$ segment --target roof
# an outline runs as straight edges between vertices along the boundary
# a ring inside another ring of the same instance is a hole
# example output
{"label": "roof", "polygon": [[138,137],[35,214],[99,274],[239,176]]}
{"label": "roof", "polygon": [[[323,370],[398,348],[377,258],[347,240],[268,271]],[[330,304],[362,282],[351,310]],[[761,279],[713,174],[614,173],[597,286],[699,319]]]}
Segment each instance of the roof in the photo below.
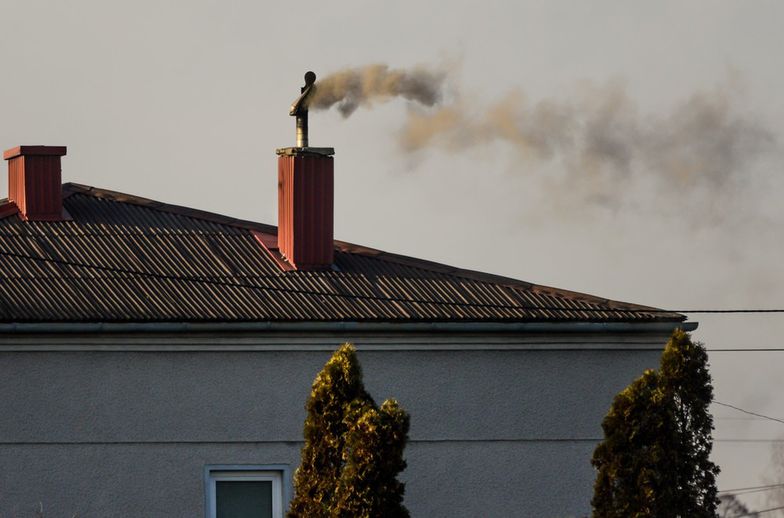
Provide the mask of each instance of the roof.
{"label": "roof", "polygon": [[69,183],[63,185],[64,206],[71,220],[53,222],[22,222],[12,201],[0,200],[0,322],[502,322],[627,322],[684,321],[684,315],[467,270],[336,241],[334,268],[330,271],[284,271],[261,243],[275,237],[277,228],[92,187]]}

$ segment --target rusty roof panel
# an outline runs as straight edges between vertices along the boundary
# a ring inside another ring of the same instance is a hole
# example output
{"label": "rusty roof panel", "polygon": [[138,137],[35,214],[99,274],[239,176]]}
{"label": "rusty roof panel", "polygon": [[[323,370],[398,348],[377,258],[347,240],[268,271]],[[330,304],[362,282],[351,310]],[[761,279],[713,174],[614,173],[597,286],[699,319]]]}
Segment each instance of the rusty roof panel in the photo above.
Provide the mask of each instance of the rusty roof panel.
{"label": "rusty roof panel", "polygon": [[76,184],[63,185],[63,203],[72,219],[68,221],[22,221],[12,203],[0,202],[0,322],[104,322],[361,321],[412,322],[422,321],[507,322],[564,321],[634,321],[684,321],[684,315],[661,312],[648,308],[466,270],[335,241],[335,268],[324,271],[284,271],[259,241],[259,236],[274,240],[276,228]]}

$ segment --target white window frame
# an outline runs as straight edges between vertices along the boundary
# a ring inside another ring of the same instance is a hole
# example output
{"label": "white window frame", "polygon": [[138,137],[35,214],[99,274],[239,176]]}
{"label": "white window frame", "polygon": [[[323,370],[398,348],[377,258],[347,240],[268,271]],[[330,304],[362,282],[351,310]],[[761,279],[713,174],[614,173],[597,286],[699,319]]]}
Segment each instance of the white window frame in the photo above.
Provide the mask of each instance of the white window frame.
{"label": "white window frame", "polygon": [[216,482],[221,481],[267,481],[272,483],[272,518],[284,518],[284,502],[287,502],[284,480],[288,471],[288,466],[273,465],[255,466],[219,465],[221,466],[207,466],[205,470],[206,496],[206,518],[217,518]]}

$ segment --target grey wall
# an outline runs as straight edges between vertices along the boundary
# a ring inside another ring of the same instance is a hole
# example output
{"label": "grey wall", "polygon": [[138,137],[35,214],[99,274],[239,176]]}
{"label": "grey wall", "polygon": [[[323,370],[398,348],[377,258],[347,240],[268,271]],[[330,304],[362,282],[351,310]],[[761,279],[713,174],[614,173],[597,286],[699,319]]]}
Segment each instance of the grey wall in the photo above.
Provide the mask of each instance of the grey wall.
{"label": "grey wall", "polygon": [[[206,464],[289,464],[293,471],[298,461],[305,401],[313,378],[329,356],[328,349],[288,351],[277,348],[220,351],[232,337],[218,339],[212,350],[90,350],[70,336],[59,351],[55,342],[48,351],[3,350],[0,355],[0,518],[30,516],[41,501],[48,517],[79,516],[199,517],[204,515],[203,471]],[[407,505],[415,517],[498,516],[558,517],[587,514],[593,475],[588,459],[601,430],[599,424],[615,393],[658,360],[659,351],[649,346],[627,345],[617,350],[566,348],[529,348],[531,344],[505,350],[410,350],[362,349],[362,337],[357,337],[367,388],[379,402],[392,395],[412,414],[411,441],[407,449]],[[114,340],[109,336],[100,338],[104,345]]]}

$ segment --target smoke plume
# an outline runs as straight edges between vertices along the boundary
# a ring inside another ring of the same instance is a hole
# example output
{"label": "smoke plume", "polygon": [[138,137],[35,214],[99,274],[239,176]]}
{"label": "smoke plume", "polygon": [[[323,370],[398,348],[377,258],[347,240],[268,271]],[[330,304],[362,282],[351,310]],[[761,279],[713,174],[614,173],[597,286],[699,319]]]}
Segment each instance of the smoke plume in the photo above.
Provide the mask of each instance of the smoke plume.
{"label": "smoke plume", "polygon": [[774,136],[764,125],[744,114],[738,88],[719,86],[710,91],[696,92],[670,109],[654,114],[644,114],[627,94],[625,88],[617,84],[584,87],[567,99],[542,99],[532,103],[521,89],[512,89],[496,103],[466,102],[459,87],[449,82],[449,102],[444,102],[449,69],[416,68],[409,70],[393,70],[384,65],[371,65],[365,67],[340,71],[318,81],[310,106],[319,110],[336,106],[346,118],[359,107],[399,97],[409,100],[406,121],[399,134],[399,142],[403,150],[414,155],[436,147],[455,152],[501,143],[528,162],[557,164],[565,176],[562,182],[572,189],[586,189],[585,197],[610,204],[622,194],[624,181],[632,177],[643,178],[677,190],[694,187],[709,191],[722,186],[745,171],[750,162],[776,146]]}
{"label": "smoke plume", "polygon": [[773,146],[775,137],[764,126],[740,113],[730,90],[721,87],[709,92],[697,92],[663,115],[642,115],[620,86],[593,89],[573,101],[547,99],[531,104],[520,90],[511,92],[499,102],[479,110],[468,108],[460,102],[432,110],[412,110],[400,134],[400,142],[404,150],[415,153],[433,145],[456,151],[497,142],[505,142],[527,159],[542,161],[557,159],[574,172],[599,172],[626,175],[645,170],[655,172],[683,186],[704,182],[723,183],[755,157]]}
{"label": "smoke plume", "polygon": [[382,64],[374,64],[359,68],[344,69],[317,81],[315,91],[309,102],[309,109],[327,109],[337,104],[338,111],[345,117],[349,117],[359,106],[370,106],[375,102],[382,102],[399,96],[429,107],[434,105],[440,100],[442,87],[446,74],[445,72],[418,67],[410,70],[396,70]]}

